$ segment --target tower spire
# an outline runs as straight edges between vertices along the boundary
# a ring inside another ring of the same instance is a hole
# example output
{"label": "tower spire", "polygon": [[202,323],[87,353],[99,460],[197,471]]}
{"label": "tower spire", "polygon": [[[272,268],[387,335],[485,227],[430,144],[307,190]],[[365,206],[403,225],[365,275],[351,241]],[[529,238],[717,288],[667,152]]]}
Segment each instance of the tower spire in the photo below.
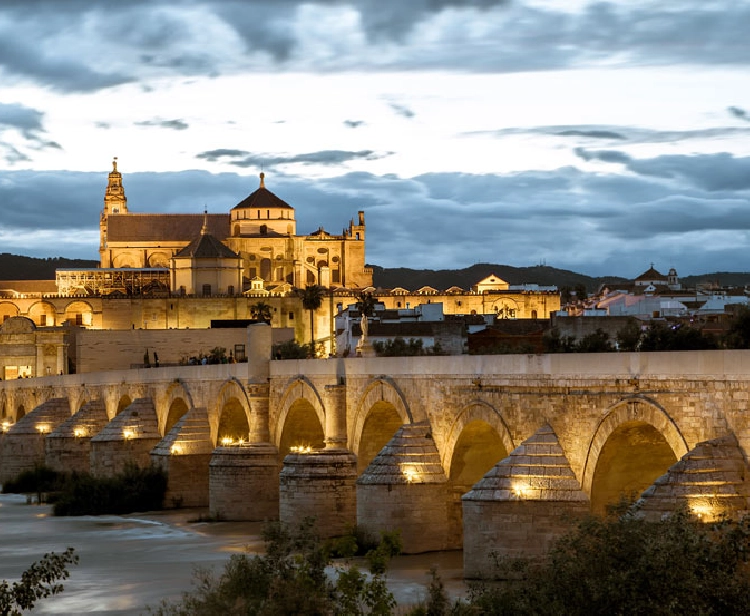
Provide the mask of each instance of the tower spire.
{"label": "tower spire", "polygon": [[203,224],[201,230],[201,236],[204,236],[208,234],[207,213],[207,209],[208,208],[204,207],[204,217]]}
{"label": "tower spire", "polygon": [[260,177],[260,188],[265,188],[264,177],[265,179],[265,173],[262,171],[261,170]]}

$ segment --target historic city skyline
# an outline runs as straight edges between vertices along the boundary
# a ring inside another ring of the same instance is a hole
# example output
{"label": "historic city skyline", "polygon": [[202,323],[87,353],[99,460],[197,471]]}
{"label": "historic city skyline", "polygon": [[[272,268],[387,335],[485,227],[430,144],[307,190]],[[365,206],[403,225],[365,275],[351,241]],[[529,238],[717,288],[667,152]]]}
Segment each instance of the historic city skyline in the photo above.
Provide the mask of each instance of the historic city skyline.
{"label": "historic city skyline", "polygon": [[118,155],[131,212],[225,212],[255,189],[261,166],[267,173],[267,187],[296,208],[300,232],[309,233],[321,225],[335,234],[351,213],[364,208],[368,222],[367,262],[388,267],[460,268],[482,260],[521,266],[541,263],[594,275],[636,276],[652,262],[663,272],[673,265],[682,274],[750,270],[744,259],[750,227],[750,83],[746,78],[750,47],[742,28],[750,17],[750,7],[738,3],[558,2],[553,0],[408,2],[234,2],[227,0],[86,3],[39,1],[5,2],[0,10],[0,234],[2,251],[33,256],[98,257],[98,219],[111,158]]}

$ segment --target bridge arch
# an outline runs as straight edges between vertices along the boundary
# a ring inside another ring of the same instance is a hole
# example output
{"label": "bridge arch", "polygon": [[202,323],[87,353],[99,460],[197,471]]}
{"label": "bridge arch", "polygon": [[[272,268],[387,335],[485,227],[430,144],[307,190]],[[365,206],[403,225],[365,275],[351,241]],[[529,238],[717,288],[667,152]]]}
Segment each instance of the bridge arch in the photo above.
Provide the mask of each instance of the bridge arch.
{"label": "bridge arch", "polygon": [[279,451],[281,461],[288,452],[291,445],[308,445],[314,447],[322,447],[324,443],[326,420],[326,412],[321,396],[313,384],[305,376],[297,376],[288,382],[278,407],[279,411],[275,423],[272,427],[274,431],[273,440]]}
{"label": "bridge arch", "polygon": [[[443,467],[446,474],[450,479],[454,465],[454,458],[457,454],[457,447],[466,429],[484,434],[492,440],[485,445],[490,448],[493,446],[491,433],[487,428],[493,430],[496,434],[494,446],[497,447],[497,455],[500,455],[477,479],[489,470],[493,464],[507,456],[515,447],[509,430],[500,412],[492,405],[482,400],[475,399],[463,406],[455,418],[445,437],[441,453]],[[486,428],[482,428],[483,424]]]}
{"label": "bridge arch", "polygon": [[349,440],[352,450],[358,456],[358,472],[361,474],[380,451],[390,440],[402,425],[413,422],[413,417],[406,401],[405,395],[394,381],[388,377],[380,376],[370,381],[366,386],[357,405]]}
{"label": "bridge arch", "polygon": [[161,434],[167,435],[174,425],[194,406],[191,395],[185,385],[178,381],[169,385],[166,392],[164,403],[158,411]]}
{"label": "bridge arch", "polygon": [[[648,482],[642,489],[639,485],[635,491],[645,489],[673,463],[681,458],[688,450],[687,444],[675,422],[661,405],[646,396],[636,395],[624,399],[612,406],[598,424],[589,444],[581,482],[583,491],[589,495],[593,509],[603,511],[595,501],[596,477],[607,470],[604,465],[624,465],[616,460],[618,456],[622,459],[626,449],[640,447],[645,454],[641,458],[649,457],[647,470]],[[627,465],[636,472],[635,466],[631,460]]]}
{"label": "bridge arch", "polygon": [[246,442],[249,440],[250,426],[250,407],[245,389],[236,379],[228,379],[220,388],[216,403],[215,412],[211,414],[212,420],[211,432],[215,435],[214,443],[221,446],[223,438],[229,438],[234,441],[241,439]]}

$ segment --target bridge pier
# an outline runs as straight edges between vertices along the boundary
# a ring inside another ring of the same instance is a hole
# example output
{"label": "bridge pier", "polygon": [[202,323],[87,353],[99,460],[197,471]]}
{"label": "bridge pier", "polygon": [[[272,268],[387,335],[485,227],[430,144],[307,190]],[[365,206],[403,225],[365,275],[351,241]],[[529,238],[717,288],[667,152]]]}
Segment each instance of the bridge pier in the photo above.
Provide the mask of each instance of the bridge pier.
{"label": "bridge pier", "polygon": [[204,507],[209,505],[209,465],[213,447],[210,435],[210,428],[206,408],[193,408],[180,418],[170,431],[150,453],[151,462],[165,471],[168,477],[168,483],[164,501],[165,506]]}
{"label": "bridge pier", "polygon": [[576,478],[552,428],[547,424],[525,441],[506,458],[498,463],[462,498],[464,531],[464,578],[483,578],[492,576],[491,567],[493,553],[501,557],[540,557],[546,555],[554,541],[571,528],[570,517],[583,516],[589,513],[589,501]]}
{"label": "bridge pier", "polygon": [[277,448],[269,443],[251,443],[239,445],[221,446],[214,449],[209,466],[210,515],[219,519],[253,521],[277,520],[279,516],[279,469]]}
{"label": "bridge pier", "polygon": [[150,466],[150,452],[162,439],[158,429],[158,421],[152,400],[148,398],[137,398],[108,424],[102,431],[91,439],[91,475],[105,477],[121,473],[130,462],[142,467]]}
{"label": "bridge pier", "polygon": [[91,439],[105,427],[109,420],[102,400],[94,400],[83,405],[77,413],[65,421],[45,439],[45,465],[58,472],[69,472],[90,473],[90,463]]}
{"label": "bridge pier", "polygon": [[38,406],[9,427],[0,444],[0,484],[12,479],[22,472],[33,469],[36,465],[45,463],[45,438],[66,420],[70,418],[70,406],[67,398],[53,398]]}
{"label": "bridge pier", "polygon": [[450,549],[450,543],[447,504],[447,479],[442,467],[438,450],[431,436],[430,422],[403,425],[357,480],[357,525],[378,538],[381,531],[400,531],[404,553],[417,553]]}
{"label": "bridge pier", "polygon": [[289,453],[284,460],[284,465],[279,477],[279,515],[281,523],[294,526],[307,517],[315,518],[317,532],[322,539],[343,535],[352,529],[357,522],[356,497],[356,486],[357,472],[356,455],[344,449],[327,449],[306,453]]}

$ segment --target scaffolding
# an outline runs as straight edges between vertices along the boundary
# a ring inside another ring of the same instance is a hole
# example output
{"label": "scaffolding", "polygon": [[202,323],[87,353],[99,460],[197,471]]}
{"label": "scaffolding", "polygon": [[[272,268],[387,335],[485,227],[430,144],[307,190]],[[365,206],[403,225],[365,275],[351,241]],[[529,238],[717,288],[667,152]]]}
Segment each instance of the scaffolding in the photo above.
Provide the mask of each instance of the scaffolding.
{"label": "scaffolding", "polygon": [[170,288],[170,270],[166,268],[103,268],[99,269],[56,269],[56,283],[58,295],[69,296],[83,295],[87,296],[146,295],[161,293],[168,293]]}

